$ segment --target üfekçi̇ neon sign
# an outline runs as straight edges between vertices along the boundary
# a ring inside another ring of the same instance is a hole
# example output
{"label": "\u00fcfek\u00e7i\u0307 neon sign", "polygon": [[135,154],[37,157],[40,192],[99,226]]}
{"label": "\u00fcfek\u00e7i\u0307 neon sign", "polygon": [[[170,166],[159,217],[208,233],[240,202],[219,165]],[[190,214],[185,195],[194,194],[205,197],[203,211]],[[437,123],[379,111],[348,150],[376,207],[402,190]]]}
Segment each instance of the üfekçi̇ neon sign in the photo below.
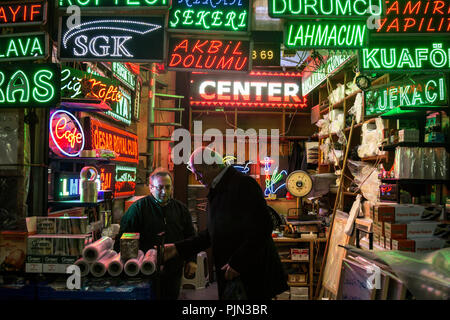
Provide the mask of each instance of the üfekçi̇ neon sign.
{"label": "\u00fcfek\u00e7i\u0307 neon sign", "polygon": [[365,114],[369,116],[386,112],[398,106],[448,105],[447,79],[444,75],[437,74],[431,77],[415,77],[405,83],[385,85],[372,88],[365,92]]}
{"label": "\u00fcfek\u00e7i\u0307 neon sign", "polygon": [[48,54],[48,37],[46,33],[42,32],[36,33],[29,33],[5,35],[0,36],[0,62],[19,60],[31,60],[44,59]]}
{"label": "\u00fcfek\u00e7i\u0307 neon sign", "polygon": [[290,48],[360,48],[364,46],[368,39],[368,30],[365,22],[329,22],[325,21],[319,22],[288,21],[285,25],[285,39],[284,44]]}
{"label": "\u00fcfek\u00e7i\u0307 neon sign", "polygon": [[413,71],[445,71],[450,70],[450,41],[446,40],[445,41],[429,39],[421,39],[420,41],[414,40],[403,40],[397,43],[377,40],[370,41],[370,45],[366,48],[359,50],[360,66],[362,70],[369,71],[383,71],[390,72]]}
{"label": "\u00fcfek\u00e7i\u0307 neon sign", "polygon": [[136,167],[132,167],[116,165],[115,187],[114,196],[117,197],[130,196],[134,195],[135,191],[136,181]]}
{"label": "\u00fcfek\u00e7i\u0307 neon sign", "polygon": [[25,107],[43,107],[48,108],[54,106],[60,102],[60,71],[56,64],[22,64],[11,66],[0,66],[0,108]]}
{"label": "\u00fcfek\u00e7i\u0307 neon sign", "polygon": [[307,103],[302,96],[300,82],[300,74],[296,74],[289,76],[272,73],[263,74],[256,72],[249,75],[245,75],[237,77],[208,74],[192,74],[191,79],[191,99],[190,104],[194,106],[251,107],[268,107],[277,108],[282,107],[305,108]]}
{"label": "\u00fcfek\u00e7i\u0307 neon sign", "polygon": [[250,42],[241,40],[210,40],[190,38],[191,39],[175,38],[171,38],[169,41],[168,69],[195,70],[234,71],[238,71],[249,72],[249,58]]}
{"label": "\u00fcfek\u00e7i\u0307 neon sign", "polygon": [[327,18],[331,19],[336,18],[340,19],[345,18],[363,18],[369,16],[379,16],[384,12],[383,7],[385,0],[268,0],[268,6],[269,16],[273,18]]}
{"label": "\u00fcfek\u00e7i\u0307 neon sign", "polygon": [[137,164],[139,159],[138,146],[138,140],[136,135],[112,126],[96,119],[89,117],[84,119],[85,130],[87,131],[86,144],[88,149],[101,149],[110,150],[115,152],[120,155],[114,159],[117,161],[135,163]]}
{"label": "\u00fcfek\u00e7i\u0307 neon sign", "polygon": [[168,7],[169,3],[169,0],[58,0],[58,6],[62,8],[74,5],[80,6],[82,8],[90,8],[99,9],[103,8],[134,9],[138,9]]}
{"label": "\u00fcfek\u00e7i\u0307 neon sign", "polygon": [[450,32],[450,2],[446,0],[431,0],[427,1],[409,0],[386,0],[386,16],[381,18],[379,27],[376,33],[385,35],[390,34],[409,33],[425,34],[429,35],[435,33],[441,34]]}
{"label": "\u00fcfek\u00e7i\u0307 neon sign", "polygon": [[97,16],[90,16],[82,15],[79,28],[68,29],[67,22],[71,17],[62,17],[60,21],[59,38],[58,44],[60,60],[99,61],[155,62],[164,60],[164,47],[165,43],[164,30],[164,17],[146,17],[142,16],[126,17],[122,17],[114,19]]}
{"label": "\u00fcfek\u00e7i\u0307 neon sign", "polygon": [[169,30],[174,30],[178,29],[182,30],[215,31],[247,32],[249,23],[249,0],[173,0],[169,15],[169,21],[168,26]]}
{"label": "\u00fcfek\u00e7i\u0307 neon sign", "polygon": [[0,27],[11,26],[33,25],[45,23],[44,22],[46,19],[46,4],[44,4],[44,1],[32,1],[25,3],[10,3],[0,4]]}
{"label": "\u00fcfek\u00e7i\u0307 neon sign", "polygon": [[74,157],[79,156],[85,145],[85,138],[82,126],[74,115],[67,111],[63,110],[55,110],[50,117],[49,128],[50,132],[49,139],[49,144],[54,153],[61,156]]}
{"label": "\u00fcfek\u00e7i\u0307 neon sign", "polygon": [[112,66],[113,75],[129,88],[133,90],[135,89],[136,80],[136,76],[131,72],[128,69],[123,63],[118,62],[114,62],[113,61]]}

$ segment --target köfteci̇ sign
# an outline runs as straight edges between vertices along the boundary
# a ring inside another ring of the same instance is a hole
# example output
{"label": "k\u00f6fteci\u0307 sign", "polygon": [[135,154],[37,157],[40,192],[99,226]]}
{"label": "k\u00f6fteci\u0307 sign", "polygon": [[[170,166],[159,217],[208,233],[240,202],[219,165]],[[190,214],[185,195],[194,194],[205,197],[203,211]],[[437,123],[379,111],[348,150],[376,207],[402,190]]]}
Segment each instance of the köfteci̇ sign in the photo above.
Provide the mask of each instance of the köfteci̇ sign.
{"label": "k\u00f6fteci\u0307 sign", "polygon": [[51,112],[49,124],[49,145],[52,151],[56,154],[63,157],[78,157],[85,146],[85,137],[83,129],[77,118],[70,112],[63,110],[56,110]]}
{"label": "k\u00f6fteci\u0307 sign", "polygon": [[60,59],[64,61],[113,61],[142,62],[158,62],[164,60],[164,48],[165,44],[164,29],[164,17],[146,17],[142,16],[109,18],[107,17],[82,15],[79,28],[73,27],[70,30],[67,23],[70,17],[63,17],[60,19],[58,47]]}
{"label": "k\u00f6fteci\u0307 sign", "polygon": [[235,76],[211,74],[192,74],[191,79],[191,99],[190,104],[193,106],[210,106],[233,107],[266,107],[277,108],[281,107],[296,108],[305,108],[306,104],[301,91],[301,78],[299,73],[279,73],[253,72],[249,75]]}
{"label": "k\u00f6fteci\u0307 sign", "polygon": [[46,108],[53,107],[60,102],[60,72],[59,67],[55,64],[25,64],[21,63],[20,65],[0,65],[0,107],[5,108],[21,107]]}
{"label": "k\u00f6fteci\u0307 sign", "polygon": [[4,3],[0,3],[0,27],[13,26],[19,26],[38,25],[42,24],[46,21],[47,17],[47,5],[45,1],[23,1],[22,3],[12,2],[8,1]]}
{"label": "k\u00f6fteci\u0307 sign", "polygon": [[401,83],[378,86],[370,89],[365,92],[365,114],[369,116],[386,112],[400,106],[410,107],[421,106],[431,106],[448,105],[448,97],[447,80],[445,75],[435,74],[437,75],[425,77],[414,77]]}
{"label": "k\u00f6fteci\u0307 sign", "polygon": [[171,38],[169,42],[168,69],[178,70],[201,71],[205,70],[214,71],[235,71],[248,72],[250,69],[250,41],[240,40],[228,40],[188,38]]}
{"label": "k\u00f6fteci\u0307 sign", "polygon": [[86,117],[83,122],[86,134],[86,141],[87,149],[101,149],[115,151],[119,155],[113,160],[138,164],[139,155],[138,150],[138,140],[136,135],[110,125],[104,122],[91,117]]}
{"label": "k\u00f6fteci\u0307 sign", "polygon": [[366,22],[340,21],[333,22],[323,21],[319,22],[301,21],[287,21],[285,24],[285,39],[284,44],[289,48],[343,48],[347,49],[354,48],[361,48],[367,43],[368,37],[368,31]]}
{"label": "k\u00f6fteci\u0307 sign", "polygon": [[416,71],[446,71],[450,70],[450,42],[448,39],[428,38],[420,39],[420,41],[411,39],[399,41],[388,41],[377,39],[372,39],[367,47],[359,50],[359,63],[361,70],[377,72],[378,71],[393,72]]}
{"label": "k\u00f6fteci\u0307 sign", "polygon": [[169,12],[169,16],[168,27],[170,31],[184,31],[188,30],[191,32],[199,31],[200,32],[226,31],[231,32],[245,32],[249,31],[250,11],[249,0],[233,0],[229,1],[215,0],[203,1],[197,0],[176,0],[172,2],[172,6]]}

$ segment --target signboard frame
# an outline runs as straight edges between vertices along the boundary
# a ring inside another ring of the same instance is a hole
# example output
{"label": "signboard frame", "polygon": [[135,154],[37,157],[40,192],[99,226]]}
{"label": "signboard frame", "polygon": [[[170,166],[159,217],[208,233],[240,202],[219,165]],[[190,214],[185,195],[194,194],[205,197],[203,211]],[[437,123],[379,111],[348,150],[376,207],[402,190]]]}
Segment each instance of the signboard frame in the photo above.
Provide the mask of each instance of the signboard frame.
{"label": "signboard frame", "polygon": [[29,36],[44,36],[44,44],[43,42],[44,55],[36,56],[21,57],[11,58],[5,58],[0,57],[0,62],[21,61],[26,61],[43,60],[48,58],[49,56],[49,36],[47,32],[31,32],[29,33],[14,33],[10,34],[0,35],[0,39],[5,38],[9,38]]}

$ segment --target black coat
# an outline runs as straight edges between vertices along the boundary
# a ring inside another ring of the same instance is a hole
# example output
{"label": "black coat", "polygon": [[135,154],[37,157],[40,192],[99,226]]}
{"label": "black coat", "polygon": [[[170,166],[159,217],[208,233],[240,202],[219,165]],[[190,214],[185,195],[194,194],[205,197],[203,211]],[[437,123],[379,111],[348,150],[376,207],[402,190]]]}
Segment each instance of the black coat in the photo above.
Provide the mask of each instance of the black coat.
{"label": "black coat", "polygon": [[177,250],[183,258],[203,250],[212,247],[218,282],[219,297],[222,297],[225,285],[224,272],[220,269],[227,263],[240,274],[249,299],[271,299],[276,295],[288,289],[285,273],[272,238],[272,221],[260,186],[254,179],[241,173],[230,167],[215,188],[210,190],[208,197],[208,229],[197,236],[181,242],[176,243]]}

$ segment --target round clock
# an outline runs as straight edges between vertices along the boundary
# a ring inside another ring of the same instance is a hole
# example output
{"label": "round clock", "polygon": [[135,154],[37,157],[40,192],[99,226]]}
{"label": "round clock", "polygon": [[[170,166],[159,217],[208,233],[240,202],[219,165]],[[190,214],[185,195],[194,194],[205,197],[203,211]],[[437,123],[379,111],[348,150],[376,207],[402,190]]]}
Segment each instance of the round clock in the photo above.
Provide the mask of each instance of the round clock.
{"label": "round clock", "polygon": [[313,186],[311,178],[307,172],[300,170],[292,172],[287,178],[286,181],[286,188],[293,196],[298,197],[302,197],[307,195],[311,191]]}

